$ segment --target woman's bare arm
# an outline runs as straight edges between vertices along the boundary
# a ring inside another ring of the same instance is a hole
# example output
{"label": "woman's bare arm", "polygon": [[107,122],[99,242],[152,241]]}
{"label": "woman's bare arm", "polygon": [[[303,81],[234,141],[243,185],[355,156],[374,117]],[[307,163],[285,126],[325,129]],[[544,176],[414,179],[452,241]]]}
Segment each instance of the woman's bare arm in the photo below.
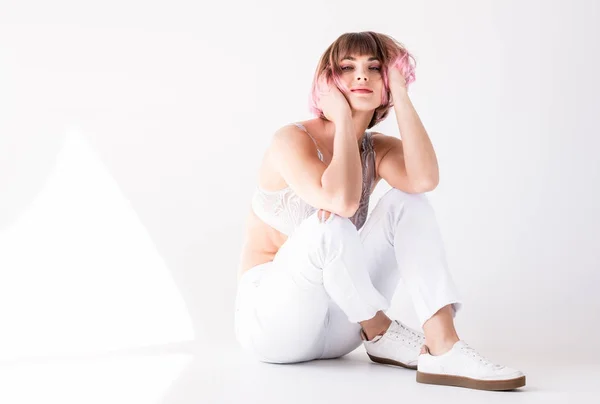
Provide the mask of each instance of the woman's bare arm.
{"label": "woman's bare arm", "polygon": [[312,206],[331,212],[344,217],[351,217],[358,207],[362,185],[362,170],[357,142],[354,133],[352,121],[342,123],[336,126],[336,137],[334,141],[334,152],[330,166],[326,166],[318,158],[313,141],[302,130],[292,126],[284,126],[275,133],[271,147],[271,155],[274,161],[276,168],[285,181],[294,191],[298,196]]}

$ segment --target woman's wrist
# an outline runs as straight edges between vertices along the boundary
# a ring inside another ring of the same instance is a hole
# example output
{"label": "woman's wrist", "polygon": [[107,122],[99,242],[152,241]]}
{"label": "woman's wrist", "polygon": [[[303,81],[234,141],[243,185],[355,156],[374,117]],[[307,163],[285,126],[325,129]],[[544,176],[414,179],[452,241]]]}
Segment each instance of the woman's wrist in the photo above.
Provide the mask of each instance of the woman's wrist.
{"label": "woman's wrist", "polygon": [[352,133],[354,136],[354,123],[350,115],[346,114],[345,116],[339,117],[341,118],[335,120],[334,122],[336,133],[339,131],[344,132]]}
{"label": "woman's wrist", "polygon": [[392,97],[392,101],[396,104],[401,102],[409,98],[407,90],[400,88],[402,89],[397,89],[391,92]]}

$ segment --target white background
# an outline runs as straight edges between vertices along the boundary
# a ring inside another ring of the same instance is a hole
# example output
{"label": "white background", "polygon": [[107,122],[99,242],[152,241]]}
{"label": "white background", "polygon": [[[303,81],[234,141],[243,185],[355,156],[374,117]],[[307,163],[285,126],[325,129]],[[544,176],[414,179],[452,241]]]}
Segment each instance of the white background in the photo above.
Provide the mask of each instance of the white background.
{"label": "white background", "polygon": [[[599,294],[600,278],[600,186],[598,113],[600,106],[600,4],[596,1],[328,1],[144,2],[0,1],[0,359],[26,360],[173,344],[233,347],[233,303],[243,227],[260,160],[274,130],[287,123],[309,119],[307,96],[318,57],[343,32],[371,30],[389,34],[404,44],[417,59],[416,80],[408,92],[435,146],[441,169],[441,184],[430,195],[438,216],[452,272],[464,298],[464,308],[457,320],[459,334],[482,351],[545,362],[596,363],[600,360]],[[411,304],[400,288],[391,313],[415,325]],[[393,113],[374,129],[400,137]],[[388,185],[381,184],[372,199],[372,206]]]}

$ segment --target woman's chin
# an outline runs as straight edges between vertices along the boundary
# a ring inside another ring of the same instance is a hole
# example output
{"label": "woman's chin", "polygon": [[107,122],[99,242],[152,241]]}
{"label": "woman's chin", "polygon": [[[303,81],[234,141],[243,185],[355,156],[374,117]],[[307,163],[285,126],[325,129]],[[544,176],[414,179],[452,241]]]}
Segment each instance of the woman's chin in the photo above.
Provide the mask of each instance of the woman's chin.
{"label": "woman's chin", "polygon": [[380,105],[373,105],[373,103],[352,103],[351,106],[352,110],[358,112],[372,112],[377,109]]}

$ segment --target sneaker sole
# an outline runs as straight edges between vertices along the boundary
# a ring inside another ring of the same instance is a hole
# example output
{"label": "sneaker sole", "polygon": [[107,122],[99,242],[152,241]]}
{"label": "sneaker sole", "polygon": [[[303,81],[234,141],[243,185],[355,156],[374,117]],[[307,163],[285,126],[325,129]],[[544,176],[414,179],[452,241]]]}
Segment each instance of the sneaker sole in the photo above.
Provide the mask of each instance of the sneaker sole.
{"label": "sneaker sole", "polygon": [[444,385],[469,388],[471,389],[500,391],[505,390],[511,390],[525,386],[527,377],[523,376],[517,378],[505,380],[481,380],[458,376],[434,374],[425,373],[417,371],[416,381],[419,383],[429,384]]}
{"label": "sneaker sole", "polygon": [[397,366],[413,370],[417,370],[417,365],[412,366],[396,361],[386,358],[382,358],[374,356],[371,355],[367,353],[367,354],[372,361],[377,363],[382,364]]}

